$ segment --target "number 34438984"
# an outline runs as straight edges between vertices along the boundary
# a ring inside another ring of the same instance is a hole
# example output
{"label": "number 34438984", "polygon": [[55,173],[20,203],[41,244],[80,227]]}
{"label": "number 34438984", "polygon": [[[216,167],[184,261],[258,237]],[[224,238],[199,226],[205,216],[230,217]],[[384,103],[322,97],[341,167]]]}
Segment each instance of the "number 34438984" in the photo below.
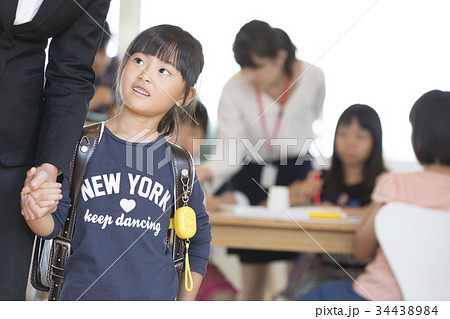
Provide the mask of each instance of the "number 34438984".
{"label": "number 34438984", "polygon": [[407,315],[437,315],[438,311],[437,306],[431,307],[433,306],[387,306],[383,308],[382,306],[376,306],[376,315],[400,315],[398,316]]}

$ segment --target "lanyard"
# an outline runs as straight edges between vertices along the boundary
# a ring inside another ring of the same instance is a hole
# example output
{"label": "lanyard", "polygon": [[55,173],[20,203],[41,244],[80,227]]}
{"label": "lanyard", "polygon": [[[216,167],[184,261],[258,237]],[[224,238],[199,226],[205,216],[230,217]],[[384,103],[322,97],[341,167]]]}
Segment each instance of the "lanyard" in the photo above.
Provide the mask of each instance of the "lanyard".
{"label": "lanyard", "polygon": [[268,142],[266,145],[270,156],[273,152],[273,148],[270,142],[270,138],[276,138],[278,135],[281,123],[283,116],[284,109],[288,98],[288,93],[287,91],[289,87],[291,80],[290,75],[286,76],[284,85],[283,89],[283,93],[279,101],[279,110],[276,123],[273,132],[271,136],[269,134],[264,111],[263,107],[261,91],[255,87],[256,95],[257,102],[263,131],[265,137]]}

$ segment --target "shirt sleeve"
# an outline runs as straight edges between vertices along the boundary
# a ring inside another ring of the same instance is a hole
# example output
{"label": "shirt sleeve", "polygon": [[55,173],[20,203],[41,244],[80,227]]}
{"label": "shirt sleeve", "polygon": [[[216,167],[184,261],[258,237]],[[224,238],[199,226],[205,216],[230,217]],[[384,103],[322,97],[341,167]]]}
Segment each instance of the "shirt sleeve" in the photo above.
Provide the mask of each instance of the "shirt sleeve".
{"label": "shirt sleeve", "polygon": [[69,188],[68,177],[65,177],[62,183],[62,188],[61,190],[63,197],[59,202],[56,211],[52,215],[54,223],[54,228],[51,234],[41,238],[46,239],[52,239],[56,237],[64,225],[68,216],[70,206],[71,202]]}
{"label": "shirt sleeve", "polygon": [[59,167],[65,176],[68,172],[69,165],[77,139],[81,133],[88,109],[88,104],[94,93],[93,85],[95,77],[92,66],[96,52],[98,48],[103,31],[100,26],[103,26],[110,2],[109,0],[97,0],[91,2],[71,25],[53,37],[49,47],[48,62],[46,73],[46,82],[44,90],[44,98],[42,122],[38,145],[37,164],[49,163]]}
{"label": "shirt sleeve", "polygon": [[193,188],[189,203],[189,206],[196,212],[197,233],[190,239],[189,260],[191,270],[196,272],[204,276],[206,272],[206,268],[210,257],[210,249],[212,237],[211,236],[211,226],[209,222],[209,218],[204,205],[204,194],[197,177],[195,176]]}
{"label": "shirt sleeve", "polygon": [[[240,102],[235,89],[235,85],[230,81],[224,88],[220,100],[218,108],[218,127],[216,140],[219,144],[216,145],[216,154],[221,157],[217,160],[213,159],[209,160],[204,164],[213,174],[212,188],[211,192],[214,193],[226,182],[242,168],[240,164],[244,158],[245,150],[241,140],[246,134],[246,124],[243,120],[242,109],[247,107]],[[230,149],[230,141],[235,143]],[[230,159],[234,163],[230,164]]]}
{"label": "shirt sleeve", "polygon": [[381,204],[385,204],[387,203],[396,201],[409,202],[405,195],[399,182],[400,175],[395,173],[386,173],[381,176],[376,184],[373,192],[371,196],[372,200],[377,203]]}
{"label": "shirt sleeve", "polygon": [[323,71],[319,68],[318,67],[314,67],[316,72],[315,81],[316,82],[315,87],[314,97],[315,97],[313,106],[314,118],[317,119],[321,119],[323,116],[323,108],[325,96],[325,79]]}

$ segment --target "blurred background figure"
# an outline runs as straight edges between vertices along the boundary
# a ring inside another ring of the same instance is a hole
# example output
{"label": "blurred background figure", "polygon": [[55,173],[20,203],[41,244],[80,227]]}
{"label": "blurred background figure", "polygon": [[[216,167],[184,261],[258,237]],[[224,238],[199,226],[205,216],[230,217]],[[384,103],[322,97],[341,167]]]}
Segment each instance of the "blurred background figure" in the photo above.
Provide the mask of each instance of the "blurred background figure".
{"label": "blurred background figure", "polygon": [[[382,128],[380,119],[376,111],[369,106],[361,104],[354,104],[346,109],[339,118],[335,131],[334,142],[334,148],[332,156],[330,169],[321,171],[322,179],[322,188],[320,196],[321,206],[338,206],[350,216],[357,216],[366,217],[374,208],[374,204],[371,199],[371,195],[374,189],[376,181],[386,170],[383,159],[382,144]],[[368,261],[359,261],[351,254],[330,254],[331,258],[325,254],[309,254],[305,262],[296,264],[297,268],[302,267],[301,277],[285,292],[288,299],[295,299],[325,281],[339,279],[348,279],[348,274],[354,278],[362,273]],[[295,183],[292,188],[296,197],[308,196],[311,202],[316,185],[313,180],[307,179]]]}
{"label": "blurred background figure", "polygon": [[86,120],[95,122],[105,120],[115,115],[116,110],[115,105],[115,80],[120,61],[118,57],[109,57],[107,53],[107,47],[112,35],[108,23],[106,22],[100,46],[94,59],[93,68],[96,75],[95,84],[95,93],[89,104],[89,111]]}
{"label": "blurred background figure", "polygon": [[[303,145],[309,139],[315,138],[312,127],[314,121],[321,117],[325,93],[324,76],[322,70],[315,66],[296,58],[296,47],[285,32],[262,21],[253,20],[243,26],[237,34],[233,46],[234,58],[241,68],[226,84],[223,90],[218,109],[218,129],[217,138],[223,140],[223,161],[208,161],[201,167],[197,167],[197,174],[202,183],[212,182],[212,194],[231,178],[232,188],[245,194],[252,205],[263,205],[267,197],[267,192],[270,186],[275,185],[289,186],[296,181],[305,179],[312,168],[310,157],[306,154],[299,159]],[[263,300],[267,281],[268,262],[276,260],[293,260],[298,253],[243,250],[233,249],[229,251],[238,254],[242,265],[243,291],[241,300]],[[258,160],[244,144],[243,140],[257,146]],[[228,163],[232,157],[236,164]]]}
{"label": "blurred background figure", "polygon": [[[186,113],[181,117],[179,125],[179,134],[177,144],[189,151],[194,158],[198,158],[202,157],[200,145],[199,141],[207,139],[208,125],[209,120],[206,107],[199,101],[194,100],[189,107],[189,113]],[[237,291],[229,281],[225,277],[218,267],[210,260],[198,294],[196,300],[201,301],[229,301],[236,300]],[[208,213],[215,211],[219,208],[221,204],[235,204],[236,202],[232,191],[229,187],[222,187],[222,191],[217,195],[209,195],[206,201],[206,208]],[[214,203],[214,208],[208,207],[208,204]],[[212,254],[214,254],[214,247],[212,247]]]}

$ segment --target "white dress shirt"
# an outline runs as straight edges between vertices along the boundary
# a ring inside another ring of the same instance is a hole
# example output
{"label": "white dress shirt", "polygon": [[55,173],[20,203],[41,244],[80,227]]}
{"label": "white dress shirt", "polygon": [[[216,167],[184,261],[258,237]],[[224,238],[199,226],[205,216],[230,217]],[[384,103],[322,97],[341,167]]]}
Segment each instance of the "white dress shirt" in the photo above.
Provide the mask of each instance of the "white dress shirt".
{"label": "white dress shirt", "polygon": [[34,17],[38,11],[40,7],[43,2],[43,0],[19,0],[18,2],[15,19],[13,24],[18,25],[26,23],[31,21]]}
{"label": "white dress shirt", "polygon": [[[265,161],[272,161],[298,157],[305,141],[314,138],[312,123],[321,116],[325,94],[325,84],[323,72],[319,68],[301,60],[301,69],[304,73],[290,94],[286,103],[283,117],[273,153],[269,153],[266,146],[269,141],[261,144],[265,138],[263,130],[256,97],[254,89],[240,71],[234,75],[224,87],[218,109],[218,126],[217,139],[222,141],[222,145],[217,146],[223,151],[217,159],[206,161],[205,165],[213,174],[213,180],[210,187],[213,194],[225,182],[242,168],[241,163],[247,156],[252,157],[248,147],[244,146],[240,139],[245,139],[253,146],[252,153],[257,149],[259,156]],[[269,95],[262,93],[262,101],[265,111],[264,117],[270,133],[272,133],[277,121],[279,106]],[[286,153],[281,151],[287,149]]]}

